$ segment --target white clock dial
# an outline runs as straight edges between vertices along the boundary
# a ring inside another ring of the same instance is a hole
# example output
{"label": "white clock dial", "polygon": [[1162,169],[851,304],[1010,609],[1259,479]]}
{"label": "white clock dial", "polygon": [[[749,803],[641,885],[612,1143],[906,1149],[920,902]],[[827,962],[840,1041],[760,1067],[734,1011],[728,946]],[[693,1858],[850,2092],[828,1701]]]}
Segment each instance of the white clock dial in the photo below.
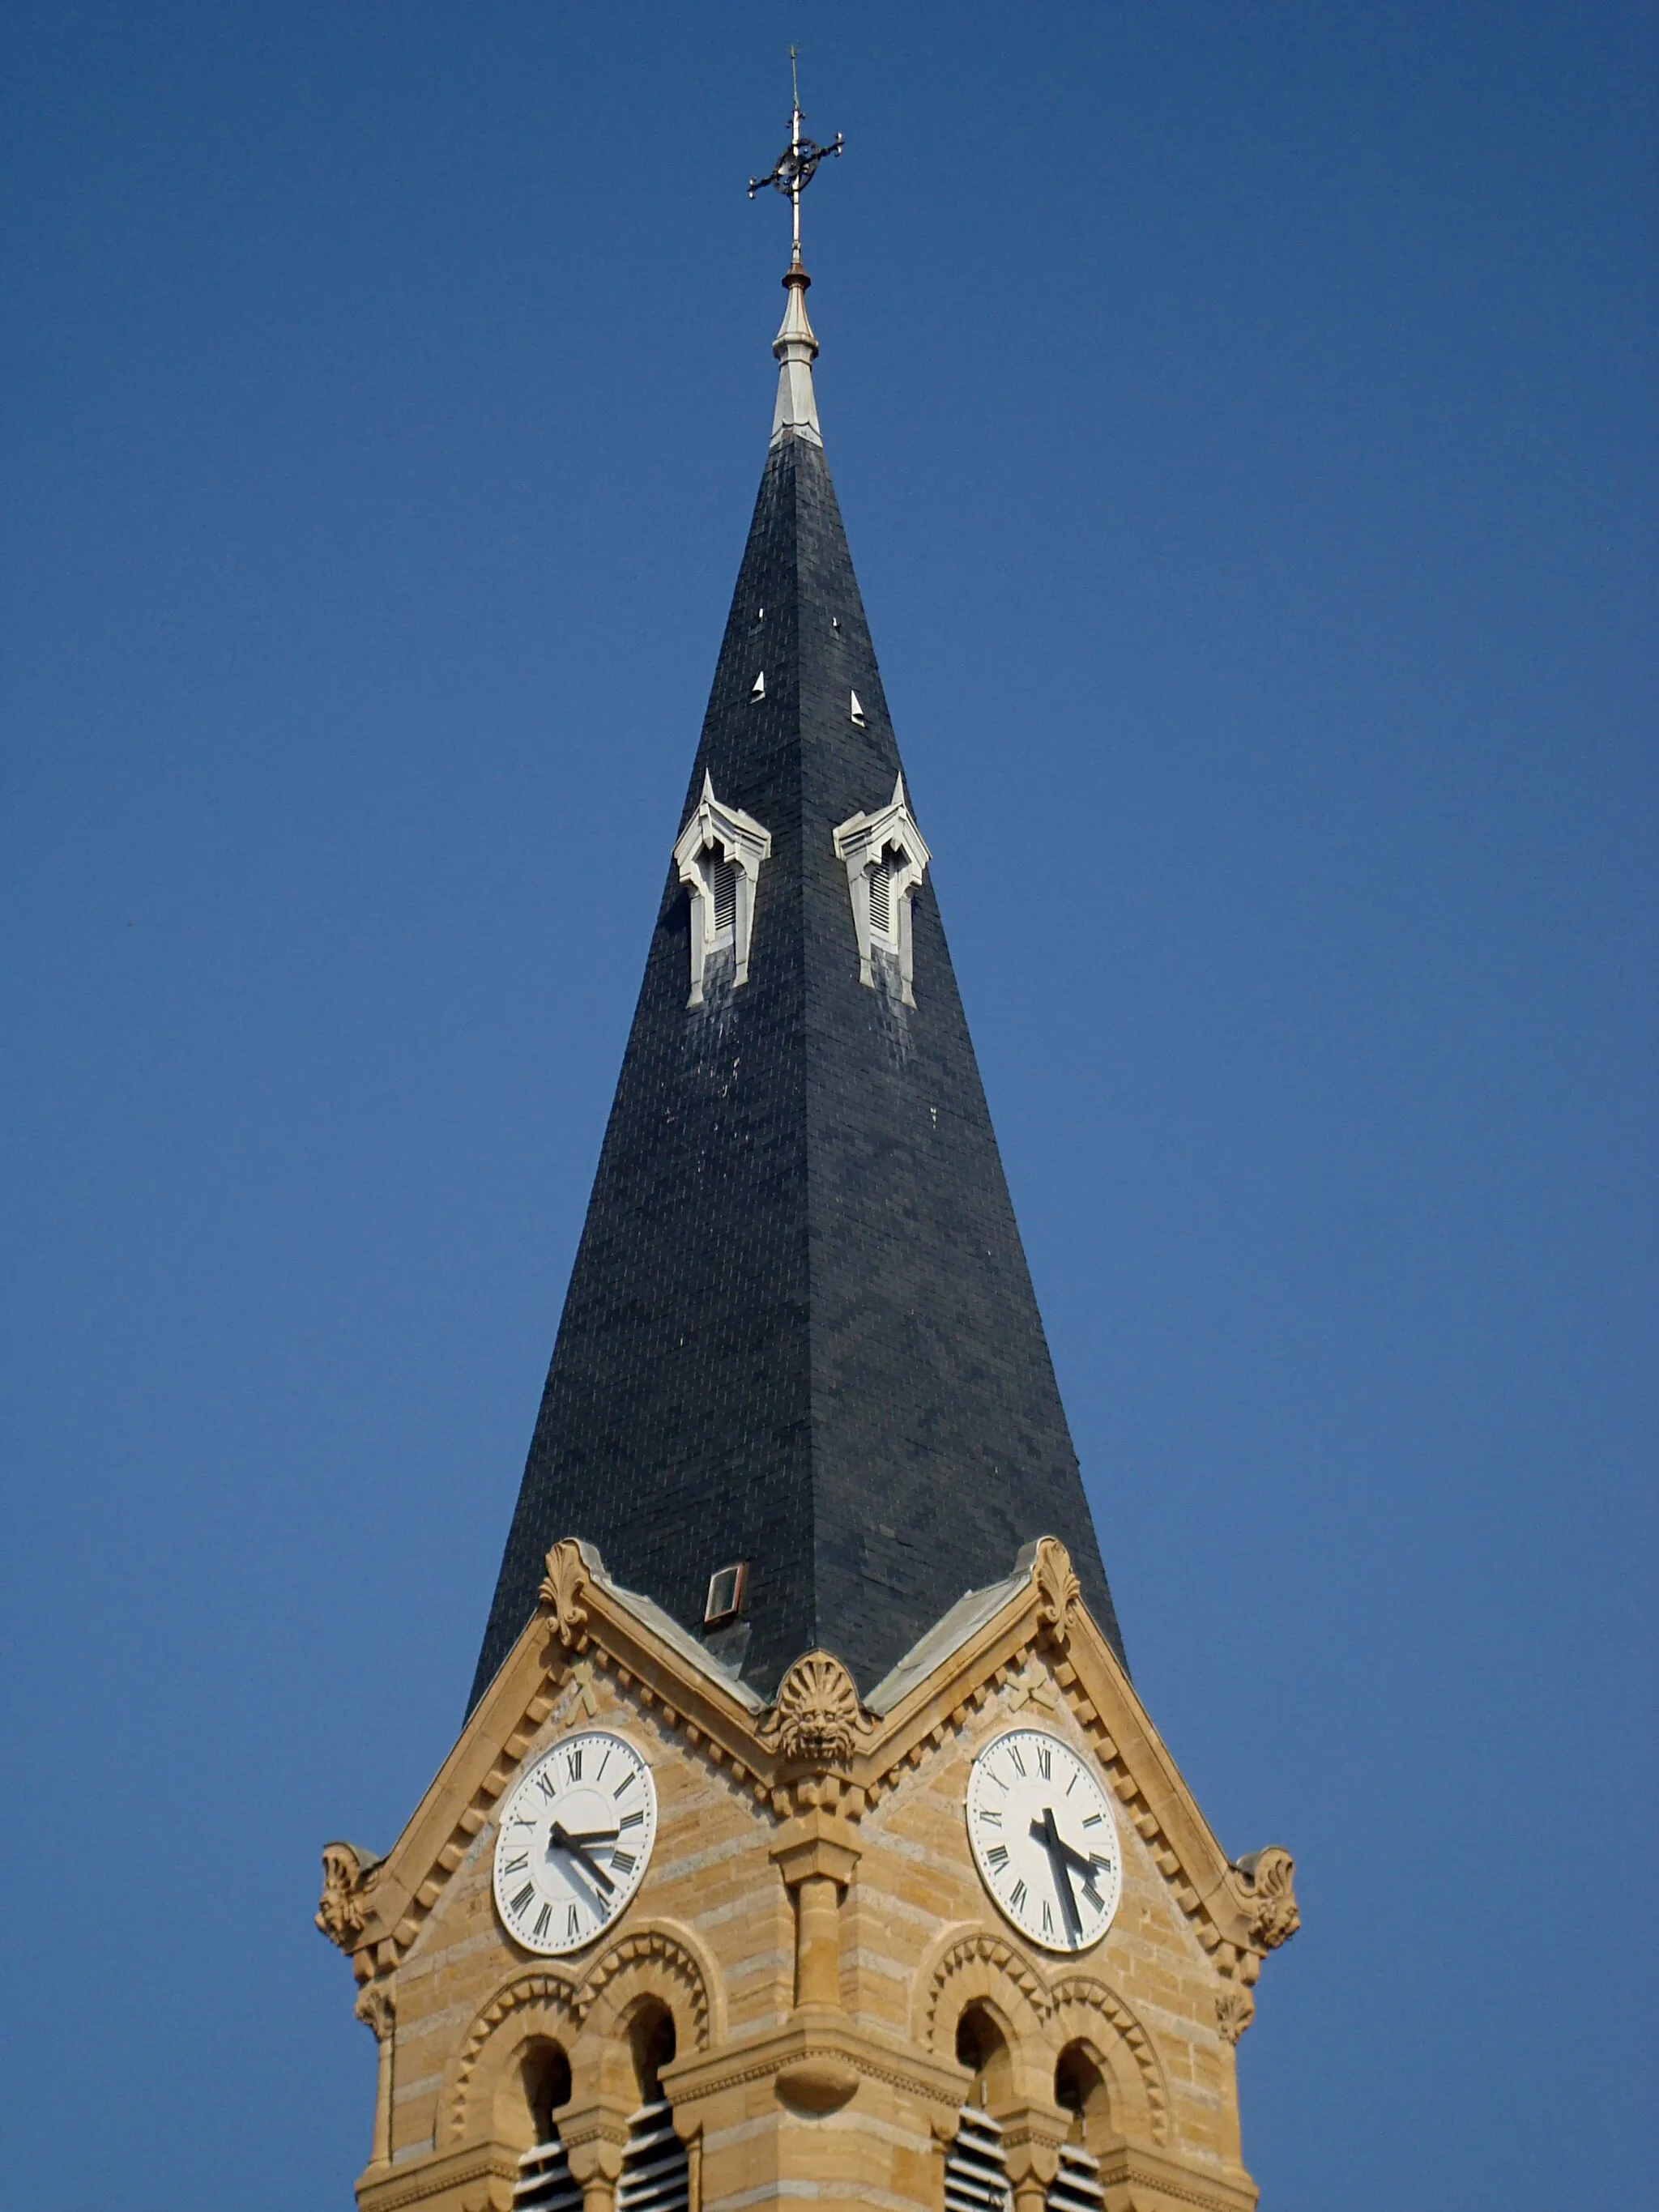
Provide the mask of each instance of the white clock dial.
{"label": "white clock dial", "polygon": [[504,1802],[495,1852],[494,1889],[498,1913],[516,1942],[535,1953],[554,1955],[580,1948],[620,1917],[643,1877],[655,1837],[657,1810],[653,1777],[640,1753],[617,1734],[595,1729],[565,1736],[534,1762]]}
{"label": "white clock dial", "polygon": [[1073,1953],[1091,1947],[1105,1934],[1118,1905],[1122,1864],[1109,1797],[1091,1764],[1061,1739],[1030,1728],[1006,1731],[981,1750],[970,1772],[966,1808],[970,1844],[984,1883],[999,1908],[1022,1934],[1047,1950]]}

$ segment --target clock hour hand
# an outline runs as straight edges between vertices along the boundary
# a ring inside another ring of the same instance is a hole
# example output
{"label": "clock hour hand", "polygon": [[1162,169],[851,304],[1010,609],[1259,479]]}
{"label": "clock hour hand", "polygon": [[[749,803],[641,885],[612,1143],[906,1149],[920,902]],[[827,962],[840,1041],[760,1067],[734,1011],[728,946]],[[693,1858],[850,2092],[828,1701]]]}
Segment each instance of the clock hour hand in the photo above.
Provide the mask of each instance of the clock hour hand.
{"label": "clock hour hand", "polygon": [[1059,1836],[1052,1808],[1046,1808],[1041,1822],[1031,1822],[1031,1834],[1042,1844],[1049,1857],[1056,1890],[1074,1937],[1080,1940],[1083,1927],[1072,1885],[1067,1859],[1077,1857]]}
{"label": "clock hour hand", "polygon": [[600,1831],[562,1832],[567,1844],[573,1845],[613,1842],[617,1838],[619,1830],[614,1828]]}
{"label": "clock hour hand", "polygon": [[1085,1893],[1098,1909],[1104,1904],[1095,1887],[1097,1872],[1103,1869],[1109,1870],[1109,1863],[1092,1856],[1086,1856],[1074,1850],[1056,1832],[1056,1839],[1060,1855],[1070,1868],[1082,1876]]}
{"label": "clock hour hand", "polygon": [[556,1820],[551,1825],[550,1831],[550,1845],[567,1851],[572,1858],[578,1862],[599,1888],[607,1894],[614,1893],[615,1885],[590,1854],[583,1841],[567,1833],[561,1824]]}

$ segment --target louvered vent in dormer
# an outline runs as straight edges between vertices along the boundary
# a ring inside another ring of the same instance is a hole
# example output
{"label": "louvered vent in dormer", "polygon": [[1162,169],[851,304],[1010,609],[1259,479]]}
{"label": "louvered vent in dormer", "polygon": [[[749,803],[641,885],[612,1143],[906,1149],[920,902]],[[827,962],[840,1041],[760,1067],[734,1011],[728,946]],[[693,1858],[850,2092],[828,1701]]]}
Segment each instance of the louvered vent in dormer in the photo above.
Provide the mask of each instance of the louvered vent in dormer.
{"label": "louvered vent in dormer", "polygon": [[709,866],[713,878],[714,930],[716,945],[731,943],[735,927],[738,871],[735,865],[716,859]]}
{"label": "louvered vent in dormer", "polygon": [[890,944],[892,909],[891,890],[891,871],[884,860],[870,871],[870,911],[872,936],[884,944]]}

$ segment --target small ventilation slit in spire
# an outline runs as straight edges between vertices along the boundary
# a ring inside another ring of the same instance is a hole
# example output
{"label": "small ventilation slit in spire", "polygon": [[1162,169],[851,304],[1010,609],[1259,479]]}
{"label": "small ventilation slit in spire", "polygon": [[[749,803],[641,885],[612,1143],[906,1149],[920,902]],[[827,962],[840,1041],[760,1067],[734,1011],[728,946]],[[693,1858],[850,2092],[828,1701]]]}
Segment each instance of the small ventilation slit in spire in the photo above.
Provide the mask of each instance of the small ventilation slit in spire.
{"label": "small ventilation slit in spire", "polygon": [[763,669],[756,677],[750,696],[751,703],[763,700],[766,695],[765,675]]}
{"label": "small ventilation slit in spire", "polygon": [[856,690],[849,691],[850,709],[850,720],[856,726],[861,728],[866,726],[865,713]]}

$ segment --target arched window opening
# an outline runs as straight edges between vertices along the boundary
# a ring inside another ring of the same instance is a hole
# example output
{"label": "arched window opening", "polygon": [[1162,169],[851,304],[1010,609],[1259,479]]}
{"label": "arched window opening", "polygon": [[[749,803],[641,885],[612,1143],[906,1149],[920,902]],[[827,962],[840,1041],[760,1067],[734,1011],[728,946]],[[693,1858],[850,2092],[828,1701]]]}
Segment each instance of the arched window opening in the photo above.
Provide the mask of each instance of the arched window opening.
{"label": "arched window opening", "polygon": [[1092,2146],[1099,2143],[1107,2123],[1107,2088],[1100,2069],[1084,2045],[1074,2044],[1062,2051],[1055,2069],[1054,2101],[1073,2118],[1069,2138],[1060,2150],[1059,2170],[1046,2196],[1047,2212],[1102,2212],[1105,2201],[1098,2160]]}
{"label": "arched window opening", "polygon": [[690,2167],[687,2150],[673,2128],[671,2106],[663,2093],[660,2075],[676,2056],[677,2040],[672,2016],[665,2006],[653,2002],[641,2008],[629,2024],[629,2042],[641,2103],[631,2118],[615,2200],[616,2212],[690,2212]]}
{"label": "arched window opening", "polygon": [[1006,2041],[995,2022],[981,2007],[966,2009],[958,2023],[956,2051],[958,2063],[970,2069],[974,2077],[968,2100],[959,2115],[957,2131],[945,2154],[944,2212],[1012,2212],[1012,2198],[1000,2125],[991,2107],[1007,2100],[1011,2087],[1011,2063]]}
{"label": "arched window opening", "polygon": [[571,2177],[556,2116],[571,2096],[571,2070],[563,2051],[555,2044],[537,2039],[526,2045],[520,2063],[520,2076],[532,2130],[532,2148],[521,2155],[513,2198],[514,2212],[580,2212],[583,2195]]}

